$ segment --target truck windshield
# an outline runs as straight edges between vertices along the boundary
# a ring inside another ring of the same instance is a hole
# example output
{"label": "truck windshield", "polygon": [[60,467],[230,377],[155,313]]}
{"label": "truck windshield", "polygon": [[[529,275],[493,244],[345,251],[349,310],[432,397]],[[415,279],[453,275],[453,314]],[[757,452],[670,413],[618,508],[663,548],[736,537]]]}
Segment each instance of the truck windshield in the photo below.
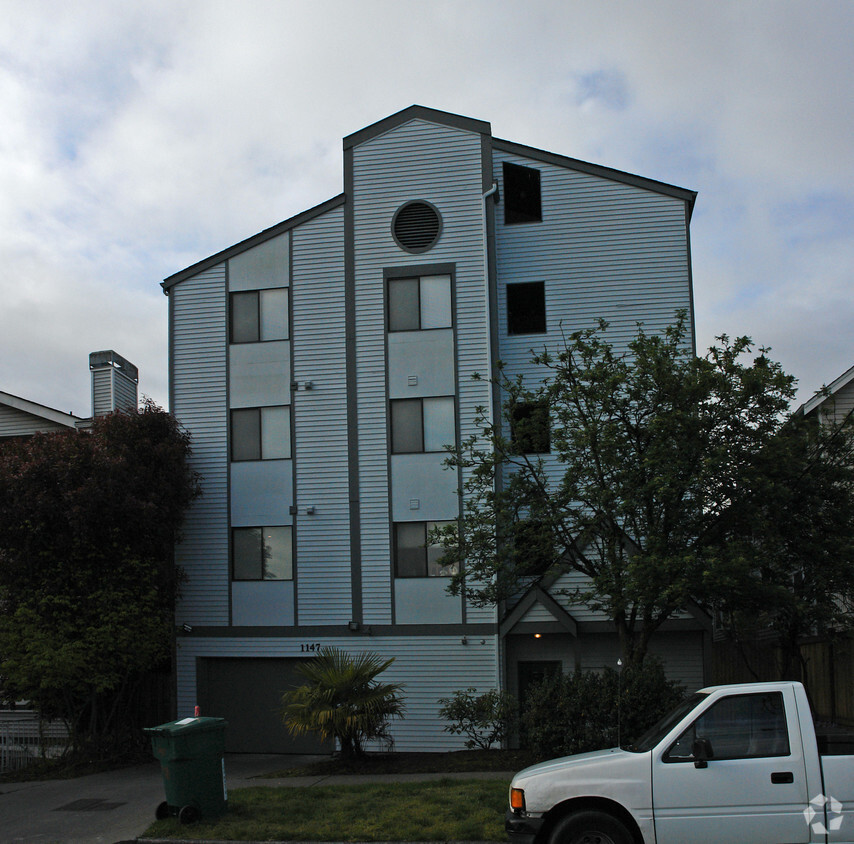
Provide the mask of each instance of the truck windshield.
{"label": "truck windshield", "polygon": [[703,693],[695,693],[684,700],[673,710],[665,716],[633,743],[623,746],[623,749],[633,752],[643,753],[650,750],[657,745],[666,734],[688,713],[698,705],[707,695]]}

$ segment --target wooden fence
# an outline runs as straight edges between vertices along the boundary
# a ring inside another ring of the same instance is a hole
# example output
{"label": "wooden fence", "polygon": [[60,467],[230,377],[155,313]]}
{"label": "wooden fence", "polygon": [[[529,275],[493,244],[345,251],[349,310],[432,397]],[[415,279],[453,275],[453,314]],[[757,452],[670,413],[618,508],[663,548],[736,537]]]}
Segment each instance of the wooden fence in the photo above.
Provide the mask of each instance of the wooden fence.
{"label": "wooden fence", "polygon": [[[835,641],[809,641],[800,646],[806,667],[797,676],[807,688],[816,719],[820,721],[850,727],[854,726],[854,636]],[[738,683],[779,679],[780,653],[773,641],[759,639],[739,645],[731,641],[715,641],[712,650],[712,673],[711,684]]]}

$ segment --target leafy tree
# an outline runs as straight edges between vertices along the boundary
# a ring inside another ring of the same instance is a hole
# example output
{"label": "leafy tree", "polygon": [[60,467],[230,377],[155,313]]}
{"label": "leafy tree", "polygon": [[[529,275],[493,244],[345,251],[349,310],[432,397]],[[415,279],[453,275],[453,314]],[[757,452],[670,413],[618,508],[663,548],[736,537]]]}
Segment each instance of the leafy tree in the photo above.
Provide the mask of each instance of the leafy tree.
{"label": "leafy tree", "polygon": [[[784,678],[807,680],[800,645],[807,635],[831,638],[851,629],[854,618],[854,440],[851,415],[837,423],[827,417],[794,415],[762,455],[762,477],[755,480],[758,506],[749,508],[749,523],[743,514],[734,512],[726,533],[731,555],[729,568],[718,568],[711,590],[724,627],[739,644],[761,631],[773,631],[780,656],[778,674]],[[745,651],[741,650],[748,668],[753,671]]]}
{"label": "leafy tree", "polygon": [[6,441],[0,448],[0,684],[5,699],[29,699],[45,717],[60,717],[70,725],[74,746],[111,752],[129,738],[134,693],[143,674],[170,659],[173,639],[173,612],[182,574],[173,563],[173,550],[185,510],[198,491],[197,479],[188,466],[189,438],[172,416],[148,401],[137,414],[117,414],[96,418],[88,429]]}
{"label": "leafy tree", "polygon": [[297,668],[307,683],[282,695],[282,718],[292,735],[303,735],[309,732],[317,733],[322,740],[337,739],[343,758],[350,759],[363,755],[365,742],[373,740],[392,741],[387,729],[391,718],[403,718],[402,683],[379,683],[375,678],[394,662],[394,658],[383,661],[377,654],[366,652],[352,655],[335,648],[322,648],[318,656]]}
{"label": "leafy tree", "polygon": [[[479,435],[468,438],[446,463],[463,471],[465,496],[461,522],[433,532],[430,540],[445,545],[444,563],[458,567],[448,589],[480,605],[505,601],[534,580],[571,571],[583,574],[582,584],[571,596],[609,614],[617,630],[626,667],[642,663],[655,630],[691,604],[756,584],[755,568],[762,525],[800,505],[790,491],[793,467],[802,440],[787,435],[786,412],[794,393],[794,379],[747,338],[720,337],[704,356],[696,356],[689,345],[685,313],[678,314],[675,323],[658,336],[639,329],[623,355],[606,339],[607,324],[567,335],[558,351],[545,350],[531,359],[543,376],[535,386],[501,372],[497,381],[504,395],[504,419],[493,423],[482,409]],[[519,442],[544,441],[531,426],[541,425],[542,413],[518,413],[518,408],[549,407],[550,455],[520,453]],[[851,516],[850,494],[841,495],[824,513],[837,541],[840,528]],[[772,544],[763,537],[764,559],[772,558]]]}
{"label": "leafy tree", "polygon": [[518,703],[512,695],[505,691],[492,689],[480,695],[475,694],[476,688],[455,691],[451,698],[441,698],[438,702],[443,704],[439,712],[440,717],[450,722],[443,730],[452,734],[469,736],[464,745],[470,749],[477,748],[487,750],[495,743],[501,744],[508,736],[517,715]]}

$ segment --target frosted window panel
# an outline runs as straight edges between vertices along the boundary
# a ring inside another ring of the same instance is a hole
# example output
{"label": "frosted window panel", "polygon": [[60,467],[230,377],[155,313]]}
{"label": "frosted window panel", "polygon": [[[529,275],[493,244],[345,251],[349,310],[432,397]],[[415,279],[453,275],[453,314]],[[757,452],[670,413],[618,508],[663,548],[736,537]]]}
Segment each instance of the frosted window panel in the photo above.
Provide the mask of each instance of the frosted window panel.
{"label": "frosted window panel", "polygon": [[288,406],[262,408],[262,441],[261,445],[262,459],[276,459],[287,458],[291,457],[290,438],[290,410]]}
{"label": "frosted window panel", "polygon": [[261,314],[260,337],[261,341],[281,340],[288,339],[288,310],[289,292],[287,288],[279,288],[260,291],[261,301],[260,316]]}
{"label": "frosted window panel", "polygon": [[424,452],[431,452],[442,451],[445,445],[455,445],[455,437],[454,401],[452,397],[443,397],[439,398],[423,398],[424,433]]}
{"label": "frosted window panel", "polygon": [[452,327],[451,291],[450,276],[446,275],[439,276],[426,276],[421,278],[421,329]]}

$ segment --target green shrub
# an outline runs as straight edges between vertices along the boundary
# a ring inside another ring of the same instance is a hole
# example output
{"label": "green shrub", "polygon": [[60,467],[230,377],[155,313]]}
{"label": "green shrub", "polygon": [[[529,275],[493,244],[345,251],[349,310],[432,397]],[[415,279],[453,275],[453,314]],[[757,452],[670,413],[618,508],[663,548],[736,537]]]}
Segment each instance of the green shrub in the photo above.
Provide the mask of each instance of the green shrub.
{"label": "green shrub", "polygon": [[483,694],[475,696],[476,688],[455,691],[453,697],[438,699],[443,705],[439,713],[442,718],[450,722],[443,730],[455,734],[464,734],[468,736],[465,746],[470,749],[478,748],[488,750],[493,743],[502,743],[507,737],[514,723],[518,707],[515,698],[507,692],[492,689]]}
{"label": "green shrub", "polygon": [[677,682],[667,680],[660,662],[648,658],[641,668],[626,668],[621,674],[607,667],[602,673],[578,671],[572,674],[548,678],[531,688],[522,706],[521,725],[522,742],[525,746],[544,758],[581,753],[628,743],[637,738],[684,697],[684,692]]}

